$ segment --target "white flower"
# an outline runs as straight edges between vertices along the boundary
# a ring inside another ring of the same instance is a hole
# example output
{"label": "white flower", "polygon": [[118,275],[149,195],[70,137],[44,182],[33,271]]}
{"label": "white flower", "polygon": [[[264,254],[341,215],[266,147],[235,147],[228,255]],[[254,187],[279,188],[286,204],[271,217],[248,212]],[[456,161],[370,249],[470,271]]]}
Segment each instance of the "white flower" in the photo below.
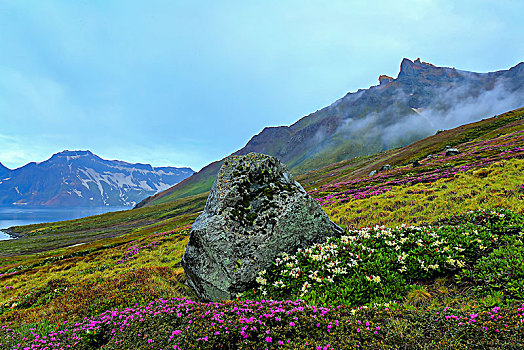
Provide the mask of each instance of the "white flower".
{"label": "white flower", "polygon": [[303,285],[301,289],[301,294],[304,295],[311,286],[307,281],[303,284]]}
{"label": "white flower", "polygon": [[300,272],[300,267],[296,266],[298,267],[293,268],[290,272],[290,276],[294,278],[298,278],[300,274],[301,270]]}
{"label": "white flower", "polygon": [[259,275],[256,279],[256,282],[261,285],[265,285],[267,284],[267,280],[264,278],[260,276]]}
{"label": "white flower", "polygon": [[274,287],[279,288],[284,288],[285,286],[285,284],[281,281],[279,280],[273,283],[273,285]]}

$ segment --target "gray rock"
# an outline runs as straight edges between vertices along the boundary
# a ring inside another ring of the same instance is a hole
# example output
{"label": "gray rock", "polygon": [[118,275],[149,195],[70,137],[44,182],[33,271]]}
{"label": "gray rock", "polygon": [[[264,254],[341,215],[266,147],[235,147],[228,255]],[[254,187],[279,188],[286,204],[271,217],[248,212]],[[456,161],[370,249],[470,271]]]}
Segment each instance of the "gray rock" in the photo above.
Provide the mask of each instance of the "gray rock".
{"label": "gray rock", "polygon": [[292,254],[299,248],[304,248],[314,243],[324,241],[329,236],[336,236],[342,234],[343,230],[332,222],[313,198],[309,196],[299,183],[295,181],[286,166],[273,157],[255,153],[250,153],[244,156],[231,156],[226,159],[215,180],[203,212],[193,224],[188,245],[181,262],[187,277],[187,282],[202,300],[211,301],[233,299],[237,294],[253,287],[259,271],[267,269],[281,252]]}
{"label": "gray rock", "polygon": [[378,172],[376,170],[372,170],[369,174],[368,176],[372,176],[376,174]]}
{"label": "gray rock", "polygon": [[448,148],[446,151],[445,156],[451,156],[458,155],[460,153],[458,149],[454,148]]}
{"label": "gray rock", "polygon": [[380,168],[380,171],[386,171],[391,169],[391,166],[388,164],[386,164]]}

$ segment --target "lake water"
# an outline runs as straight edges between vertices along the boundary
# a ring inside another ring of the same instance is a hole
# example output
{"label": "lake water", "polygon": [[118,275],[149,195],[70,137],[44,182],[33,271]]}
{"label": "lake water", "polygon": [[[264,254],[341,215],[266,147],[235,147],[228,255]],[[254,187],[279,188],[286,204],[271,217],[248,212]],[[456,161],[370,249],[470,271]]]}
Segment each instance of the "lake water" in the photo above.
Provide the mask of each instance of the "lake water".
{"label": "lake water", "polygon": [[[131,209],[131,207],[104,207],[82,208],[42,208],[0,207],[0,230],[14,226],[26,225],[40,223],[61,221],[74,219],[116,211]],[[11,239],[8,235],[0,231],[0,240]]]}

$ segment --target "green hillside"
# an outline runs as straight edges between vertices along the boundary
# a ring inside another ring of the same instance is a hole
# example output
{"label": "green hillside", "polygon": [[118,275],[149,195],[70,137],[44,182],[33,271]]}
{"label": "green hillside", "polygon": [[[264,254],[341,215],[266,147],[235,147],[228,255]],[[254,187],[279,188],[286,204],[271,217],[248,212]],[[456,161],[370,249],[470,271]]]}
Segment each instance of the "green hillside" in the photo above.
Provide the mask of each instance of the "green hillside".
{"label": "green hillside", "polygon": [[162,192],[147,198],[137,204],[136,208],[140,208],[158,204],[166,203],[191,196],[196,196],[205,194],[207,198],[207,194],[211,188],[217,174],[222,164],[222,160],[217,162],[214,162],[205,167],[195,174],[176,185]]}
{"label": "green hillside", "polygon": [[[517,349],[524,346],[524,262],[523,258],[524,212],[524,108],[443,132],[407,146],[372,156],[343,161],[300,176],[298,180],[319,202],[331,218],[347,230],[344,237],[305,249],[293,256],[282,256],[272,269],[260,273],[257,288],[228,303],[199,303],[186,285],[180,261],[189,237],[190,225],[204,206],[206,195],[199,195],[137,209],[64,222],[12,228],[20,239],[0,243],[0,348],[47,348],[112,349],[257,349],[261,348],[314,349],[454,349],[459,347],[477,349]],[[458,148],[459,154],[446,157],[446,146]],[[374,170],[380,170],[386,163],[392,168],[369,175]]]}

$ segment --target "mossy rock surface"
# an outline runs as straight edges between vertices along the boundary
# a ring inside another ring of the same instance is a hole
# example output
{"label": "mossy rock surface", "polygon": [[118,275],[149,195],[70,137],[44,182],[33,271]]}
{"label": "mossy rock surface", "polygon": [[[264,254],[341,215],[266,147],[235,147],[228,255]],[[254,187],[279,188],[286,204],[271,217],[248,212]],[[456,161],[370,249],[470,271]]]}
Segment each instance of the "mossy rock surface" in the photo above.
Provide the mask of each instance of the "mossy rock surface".
{"label": "mossy rock surface", "polygon": [[252,153],[242,156],[232,156],[227,158],[218,174],[207,201],[204,211],[193,224],[190,239],[182,262],[189,284],[202,300],[227,300],[253,286],[258,272],[267,268],[280,252],[294,253],[299,248],[303,248],[317,242],[325,241],[326,237],[341,234],[342,230],[332,222],[313,198],[309,196],[299,183],[295,181],[286,166],[274,157],[256,153]]}

